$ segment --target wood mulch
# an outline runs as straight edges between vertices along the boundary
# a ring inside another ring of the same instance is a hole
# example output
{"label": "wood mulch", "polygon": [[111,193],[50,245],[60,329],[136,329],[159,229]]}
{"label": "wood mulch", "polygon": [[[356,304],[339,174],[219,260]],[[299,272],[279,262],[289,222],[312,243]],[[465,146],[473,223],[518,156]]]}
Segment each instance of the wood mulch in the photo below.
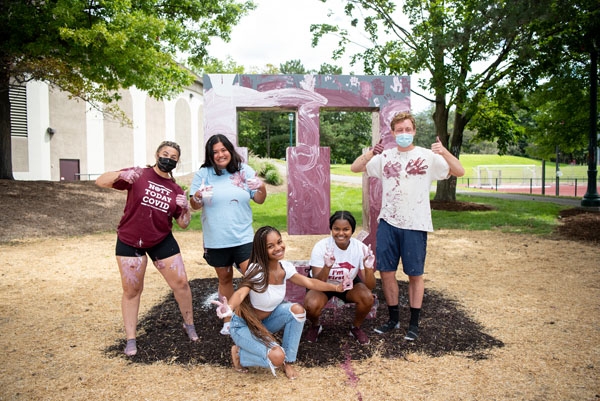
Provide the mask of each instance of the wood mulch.
{"label": "wood mulch", "polygon": [[[235,374],[230,367],[230,338],[217,334],[222,324],[210,303],[217,289],[215,273],[202,258],[202,233],[189,231],[176,232],[193,292],[194,316],[201,342],[189,343],[181,327],[181,318],[171,292],[159,272],[148,266],[139,317],[137,357],[123,357],[124,337],[120,306],[121,290],[114,254],[115,228],[121,216],[125,198],[122,192],[98,188],[91,182],[63,183],[0,180],[0,253],[5,264],[0,274],[0,399],[13,400],[195,399],[248,401],[262,399],[311,400],[386,400],[390,399],[433,400],[600,400],[600,338],[599,325],[600,273],[597,262],[600,227],[600,213],[580,208],[563,209],[554,235],[546,238],[495,231],[437,230],[429,239],[424,303],[419,341],[410,344],[403,339],[406,326],[385,335],[376,335],[372,329],[386,320],[387,312],[379,281],[374,291],[380,300],[377,317],[364,323],[372,343],[362,347],[348,335],[352,308],[323,316],[324,329],[315,345],[301,339],[298,366],[300,378],[290,382],[280,373],[275,379],[268,370],[252,369],[248,375]],[[283,231],[287,260],[307,259],[313,244],[324,236],[291,236]],[[406,277],[399,271],[402,322],[408,320]],[[433,204],[433,208],[472,210],[486,205],[463,203]]]}

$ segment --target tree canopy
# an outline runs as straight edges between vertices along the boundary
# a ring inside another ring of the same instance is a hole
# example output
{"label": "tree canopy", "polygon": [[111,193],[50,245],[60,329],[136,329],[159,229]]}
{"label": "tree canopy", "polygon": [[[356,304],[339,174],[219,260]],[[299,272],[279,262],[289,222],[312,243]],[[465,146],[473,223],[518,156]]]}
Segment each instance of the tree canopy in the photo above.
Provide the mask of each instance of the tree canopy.
{"label": "tree canopy", "polygon": [[135,86],[157,99],[167,98],[179,92],[195,78],[187,67],[200,66],[207,53],[207,47],[214,36],[229,41],[232,26],[238,23],[239,19],[255,7],[251,0],[59,0],[49,1],[27,0],[3,0],[0,4],[0,46],[1,62],[0,87],[0,178],[12,178],[9,87],[33,80],[44,81],[93,104],[109,105],[120,99],[119,89]]}
{"label": "tree canopy", "polygon": [[[458,157],[462,148],[464,130],[469,122],[490,104],[489,95],[499,86],[509,81],[533,86],[548,70],[547,55],[560,50],[560,41],[553,44],[546,41],[549,30],[555,28],[552,21],[564,1],[554,0],[530,1],[464,0],[405,0],[400,11],[393,0],[349,0],[344,9],[353,26],[369,41],[350,57],[352,64],[363,62],[365,73],[396,74],[413,74],[426,71],[430,78],[419,81],[419,89],[412,88],[417,95],[427,97],[427,93],[434,94],[430,99],[434,104],[433,118],[437,135],[453,154]],[[339,57],[357,43],[351,31],[327,24],[312,25],[313,45],[317,45],[322,35],[333,34],[339,36],[339,46],[333,57]],[[456,180],[450,179],[437,184],[436,200],[455,200]],[[570,14],[579,16],[587,10],[586,6],[591,0],[570,1]],[[504,111],[496,116],[509,128],[511,116]],[[454,109],[454,121],[449,131],[450,109]],[[514,129],[507,132],[515,138],[519,131]],[[585,24],[584,36],[590,31]],[[541,48],[545,41],[549,46]]]}

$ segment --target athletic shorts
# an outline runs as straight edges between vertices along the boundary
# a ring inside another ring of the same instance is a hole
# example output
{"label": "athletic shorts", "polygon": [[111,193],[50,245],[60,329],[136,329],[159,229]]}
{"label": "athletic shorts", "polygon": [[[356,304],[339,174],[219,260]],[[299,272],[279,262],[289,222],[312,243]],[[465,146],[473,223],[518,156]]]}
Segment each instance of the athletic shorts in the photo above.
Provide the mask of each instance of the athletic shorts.
{"label": "athletic shorts", "polygon": [[382,218],[379,222],[376,234],[376,269],[382,272],[397,271],[400,260],[402,261],[403,270],[406,275],[411,276],[419,276],[423,275],[426,255],[427,241],[427,231],[410,230],[398,228],[390,225]]}
{"label": "athletic shorts", "polygon": [[117,256],[136,257],[144,256],[146,253],[154,261],[166,259],[181,252],[177,242],[171,232],[161,241],[161,242],[154,246],[149,248],[138,248],[125,244],[118,237],[115,251]]}
{"label": "athletic shorts", "polygon": [[204,258],[209,265],[215,268],[234,266],[234,263],[239,270],[239,265],[249,259],[252,247],[252,243],[248,243],[242,245],[226,248],[212,249],[205,249],[204,254]]}

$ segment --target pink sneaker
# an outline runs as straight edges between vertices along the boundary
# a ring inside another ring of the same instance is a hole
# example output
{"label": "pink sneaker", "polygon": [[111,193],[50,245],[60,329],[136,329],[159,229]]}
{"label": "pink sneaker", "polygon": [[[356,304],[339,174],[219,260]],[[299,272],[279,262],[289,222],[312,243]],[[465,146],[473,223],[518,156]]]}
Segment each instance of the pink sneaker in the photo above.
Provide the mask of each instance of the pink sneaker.
{"label": "pink sneaker", "polygon": [[318,336],[321,332],[322,330],[322,326],[320,325],[312,325],[308,330],[305,337],[306,339],[309,343],[316,343],[318,338]]}
{"label": "pink sneaker", "polygon": [[350,330],[350,335],[354,337],[361,345],[366,345],[370,343],[370,341],[368,337],[360,327],[352,327]]}

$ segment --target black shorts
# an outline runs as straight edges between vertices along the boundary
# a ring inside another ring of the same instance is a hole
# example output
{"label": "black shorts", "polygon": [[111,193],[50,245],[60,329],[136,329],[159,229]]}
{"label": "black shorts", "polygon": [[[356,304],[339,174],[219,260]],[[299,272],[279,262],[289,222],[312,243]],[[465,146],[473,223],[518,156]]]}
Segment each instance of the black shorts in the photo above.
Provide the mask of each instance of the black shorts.
{"label": "black shorts", "polygon": [[161,242],[154,246],[149,248],[138,248],[125,244],[117,237],[116,249],[115,247],[116,256],[135,257],[140,257],[146,254],[154,261],[166,259],[181,252],[177,242],[171,232],[161,241]]}
{"label": "black shorts", "polygon": [[[327,297],[328,300],[335,296],[336,297],[345,303],[347,303],[346,295],[349,290],[343,292],[327,291],[323,292]],[[357,285],[358,283],[362,283],[362,281],[359,277],[358,274],[354,279],[353,281],[353,285]],[[308,288],[307,291],[308,293]]]}
{"label": "black shorts", "polygon": [[215,248],[205,249],[204,258],[209,265],[215,268],[226,267],[232,266],[235,262],[237,268],[239,269],[239,265],[249,259],[252,247],[252,243],[248,243],[242,245],[226,248],[213,249]]}

